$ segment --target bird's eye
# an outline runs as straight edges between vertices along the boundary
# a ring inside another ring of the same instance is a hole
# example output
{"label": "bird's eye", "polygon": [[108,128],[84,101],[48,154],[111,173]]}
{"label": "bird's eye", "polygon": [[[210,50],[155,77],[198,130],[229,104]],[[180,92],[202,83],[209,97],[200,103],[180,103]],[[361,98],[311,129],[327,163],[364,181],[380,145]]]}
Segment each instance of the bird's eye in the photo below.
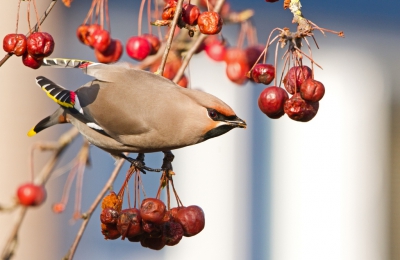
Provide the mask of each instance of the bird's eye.
{"label": "bird's eye", "polygon": [[212,109],[211,108],[208,112],[208,113],[210,117],[210,118],[214,119],[217,118],[218,115],[216,111]]}

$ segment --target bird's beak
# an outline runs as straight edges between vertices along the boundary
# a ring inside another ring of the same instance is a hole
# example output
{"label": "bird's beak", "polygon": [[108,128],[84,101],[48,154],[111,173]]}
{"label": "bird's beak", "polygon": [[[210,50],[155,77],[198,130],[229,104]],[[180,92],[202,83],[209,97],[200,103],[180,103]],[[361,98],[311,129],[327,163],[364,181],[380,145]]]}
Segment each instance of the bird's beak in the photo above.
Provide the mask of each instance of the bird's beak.
{"label": "bird's beak", "polygon": [[227,124],[233,127],[244,128],[248,127],[247,126],[246,122],[243,120],[237,117],[235,120],[232,120],[226,121]]}

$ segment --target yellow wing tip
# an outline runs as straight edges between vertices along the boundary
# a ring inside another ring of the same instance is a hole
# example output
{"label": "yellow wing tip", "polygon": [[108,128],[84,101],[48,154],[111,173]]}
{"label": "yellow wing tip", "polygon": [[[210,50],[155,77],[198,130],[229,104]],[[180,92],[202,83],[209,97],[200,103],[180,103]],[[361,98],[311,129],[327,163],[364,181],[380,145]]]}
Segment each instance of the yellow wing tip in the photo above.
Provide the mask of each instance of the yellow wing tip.
{"label": "yellow wing tip", "polygon": [[28,137],[32,137],[32,136],[36,135],[36,131],[35,133],[34,128],[33,128],[27,133]]}

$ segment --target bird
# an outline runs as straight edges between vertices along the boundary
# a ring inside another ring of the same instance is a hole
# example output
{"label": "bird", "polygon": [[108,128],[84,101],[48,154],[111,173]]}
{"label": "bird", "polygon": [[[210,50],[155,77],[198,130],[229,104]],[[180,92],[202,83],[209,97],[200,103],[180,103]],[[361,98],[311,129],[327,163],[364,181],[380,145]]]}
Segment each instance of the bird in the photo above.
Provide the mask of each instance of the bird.
{"label": "bird", "polygon": [[[171,150],[193,145],[224,134],[235,128],[246,128],[246,122],[238,117],[230,106],[215,96],[200,90],[182,88],[170,80],[151,72],[133,68],[132,64],[123,62],[111,64],[96,63],[92,62],[64,61],[47,59],[44,64],[80,68],[94,79],[74,91],[69,90],[57,84],[43,76],[36,77],[36,83],[49,97],[60,106],[55,112],[38,123],[28,132],[28,136],[33,136],[43,130],[56,124],[71,123],[92,144],[111,154],[115,159],[124,158],[141,169],[155,170],[144,165],[144,153],[164,152],[164,162],[160,170],[172,170],[172,161],[174,157]],[[138,153],[138,159],[133,159],[124,155],[123,152]]]}

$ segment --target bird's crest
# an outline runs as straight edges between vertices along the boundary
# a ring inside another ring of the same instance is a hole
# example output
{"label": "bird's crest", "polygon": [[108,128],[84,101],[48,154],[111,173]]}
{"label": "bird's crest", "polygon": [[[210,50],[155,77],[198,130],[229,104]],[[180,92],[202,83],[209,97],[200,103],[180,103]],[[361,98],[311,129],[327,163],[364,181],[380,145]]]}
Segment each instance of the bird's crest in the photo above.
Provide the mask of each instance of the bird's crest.
{"label": "bird's crest", "polygon": [[42,76],[38,76],[37,78],[36,76],[36,81],[37,85],[41,87],[51,99],[61,106],[65,108],[73,108],[77,110],[82,113],[82,109],[80,105],[79,100],[75,92],[67,90],[61,86]]}

